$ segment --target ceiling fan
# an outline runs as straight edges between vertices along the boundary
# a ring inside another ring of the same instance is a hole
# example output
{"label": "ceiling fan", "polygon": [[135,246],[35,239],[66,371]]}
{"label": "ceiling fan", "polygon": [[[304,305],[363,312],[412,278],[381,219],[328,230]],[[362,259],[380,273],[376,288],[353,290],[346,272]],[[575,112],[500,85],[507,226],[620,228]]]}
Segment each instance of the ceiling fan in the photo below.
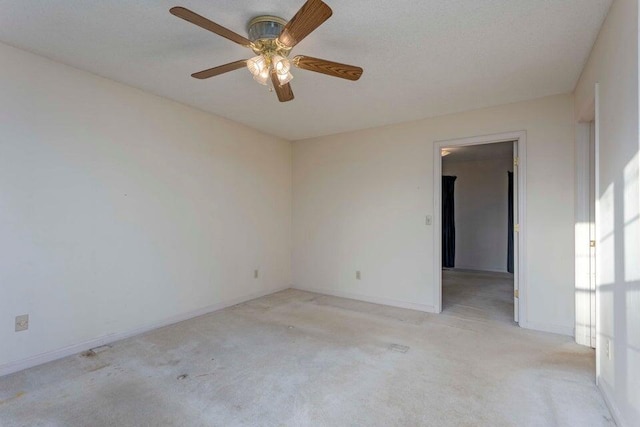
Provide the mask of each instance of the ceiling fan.
{"label": "ceiling fan", "polygon": [[324,22],[332,15],[332,10],[322,0],[308,0],[289,22],[274,16],[257,16],[248,23],[248,39],[183,7],[172,7],[169,12],[176,16],[252,50],[257,56],[250,59],[236,61],[192,74],[194,78],[205,79],[242,68],[246,66],[257,82],[263,85],[272,84],[280,102],[290,101],[295,98],[289,83],[293,77],[290,71],[292,65],[298,68],[355,81],[359,79],[363,72],[363,68],[301,55],[288,59],[291,49]]}

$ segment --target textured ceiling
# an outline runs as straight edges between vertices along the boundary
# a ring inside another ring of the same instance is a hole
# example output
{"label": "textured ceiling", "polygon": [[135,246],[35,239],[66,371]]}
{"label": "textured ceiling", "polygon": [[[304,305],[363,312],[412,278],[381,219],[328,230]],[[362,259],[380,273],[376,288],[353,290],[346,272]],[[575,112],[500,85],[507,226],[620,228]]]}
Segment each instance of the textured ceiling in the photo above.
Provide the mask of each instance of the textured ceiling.
{"label": "textured ceiling", "polygon": [[247,20],[258,14],[274,14],[289,20],[301,6],[304,0],[112,0],[76,0],[46,1],[0,0],[0,41],[248,125],[265,132],[293,140],[395,123],[572,91],[612,0],[325,0],[333,10],[333,16],[293,50],[292,54],[303,54],[361,66],[366,70],[360,81],[352,82],[296,69],[292,85],[296,100],[280,104],[275,95],[253,81],[248,71],[243,69],[201,82],[189,76],[193,72],[252,56],[249,50],[168,14],[169,7],[182,5],[245,36]]}

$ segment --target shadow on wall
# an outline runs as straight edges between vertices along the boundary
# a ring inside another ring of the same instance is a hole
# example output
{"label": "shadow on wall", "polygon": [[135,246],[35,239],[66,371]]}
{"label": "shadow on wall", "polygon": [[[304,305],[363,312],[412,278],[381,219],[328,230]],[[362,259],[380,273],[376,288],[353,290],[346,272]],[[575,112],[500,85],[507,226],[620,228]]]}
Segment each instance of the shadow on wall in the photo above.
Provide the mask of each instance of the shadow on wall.
{"label": "shadow on wall", "polygon": [[[612,385],[604,381],[607,388],[614,390],[619,401],[626,405],[623,412],[633,414],[632,419],[640,420],[640,413],[636,408],[640,407],[640,372],[629,368],[640,366],[640,205],[639,160],[637,152],[627,165],[605,189],[598,197],[600,215],[597,246],[598,280],[597,290],[600,307],[609,307],[610,311],[605,313],[600,309],[598,322],[599,346],[598,352],[600,357],[614,360],[613,364],[601,363],[601,382],[608,377],[614,380]],[[605,371],[613,369],[606,375],[602,375]]]}

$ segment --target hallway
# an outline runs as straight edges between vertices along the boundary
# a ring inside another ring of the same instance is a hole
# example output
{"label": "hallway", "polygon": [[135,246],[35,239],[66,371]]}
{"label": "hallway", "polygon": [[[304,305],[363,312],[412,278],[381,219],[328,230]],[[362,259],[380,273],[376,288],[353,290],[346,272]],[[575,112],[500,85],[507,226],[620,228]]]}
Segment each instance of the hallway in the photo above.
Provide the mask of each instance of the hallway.
{"label": "hallway", "polygon": [[443,302],[443,314],[474,320],[493,321],[515,325],[514,318],[513,293],[513,275],[506,273],[500,273],[466,270],[443,270],[442,280],[443,288],[442,294]]}

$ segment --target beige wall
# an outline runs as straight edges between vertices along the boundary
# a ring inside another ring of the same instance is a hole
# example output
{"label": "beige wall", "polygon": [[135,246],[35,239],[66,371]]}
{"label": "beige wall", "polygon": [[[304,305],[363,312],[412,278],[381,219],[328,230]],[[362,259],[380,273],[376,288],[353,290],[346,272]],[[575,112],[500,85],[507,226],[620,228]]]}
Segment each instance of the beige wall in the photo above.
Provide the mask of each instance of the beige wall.
{"label": "beige wall", "polygon": [[[527,131],[527,221],[525,225],[528,234],[526,275],[529,292],[523,326],[571,334],[574,326],[573,297],[573,205],[574,190],[573,145],[573,95],[561,95],[536,100],[385,127],[295,142],[293,152],[293,281],[295,287],[430,310],[434,305],[434,274],[433,249],[434,228],[425,224],[425,215],[433,215],[433,141],[522,130]],[[355,270],[361,271],[361,281],[355,278]]]}
{"label": "beige wall", "polygon": [[[281,289],[290,286],[291,143],[165,99],[68,67],[5,45],[0,45],[0,260],[0,372],[11,362],[38,356],[103,337],[134,331],[202,309]],[[30,330],[18,333],[13,332],[14,316],[29,313]],[[254,269],[260,269],[259,278],[254,280]]]}
{"label": "beige wall", "polygon": [[598,323],[597,354],[599,370],[599,383],[620,425],[636,425],[640,419],[640,177],[639,169],[638,42],[638,0],[615,0],[612,6],[575,92],[577,119],[593,104],[594,84],[599,83],[599,139],[599,164],[597,230],[597,287]]}
{"label": "beige wall", "polygon": [[455,203],[455,221],[456,233],[455,268],[503,272],[507,272],[508,236],[508,172],[513,170],[513,157],[507,157],[457,161],[445,156],[442,161],[442,174],[456,176],[454,197]]}

